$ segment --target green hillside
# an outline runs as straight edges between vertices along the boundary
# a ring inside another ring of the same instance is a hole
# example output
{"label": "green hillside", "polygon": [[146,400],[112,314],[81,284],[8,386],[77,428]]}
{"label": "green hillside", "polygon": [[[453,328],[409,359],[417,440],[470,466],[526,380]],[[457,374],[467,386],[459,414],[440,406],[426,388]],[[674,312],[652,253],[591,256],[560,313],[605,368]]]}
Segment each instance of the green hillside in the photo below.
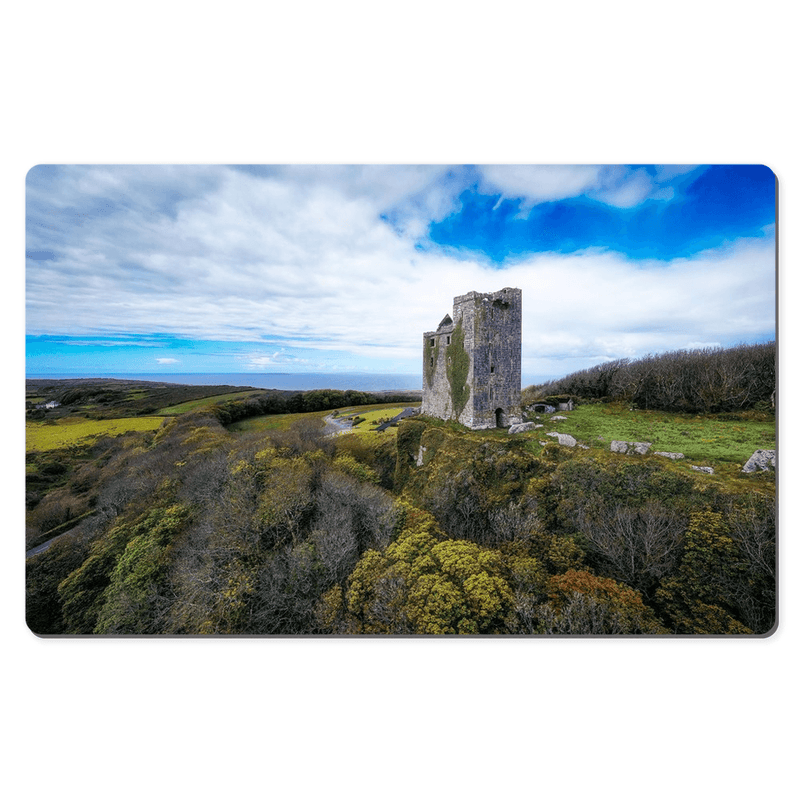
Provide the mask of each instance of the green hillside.
{"label": "green hillside", "polygon": [[[305,395],[195,398],[202,406],[164,419],[146,416],[91,420],[67,407],[30,421],[27,479],[27,548],[44,547],[27,558],[27,624],[38,634],[417,635],[749,635],[770,633],[776,618],[775,472],[745,473],[740,468],[754,450],[775,447],[775,415],[768,409],[700,415],[639,409],[622,403],[578,402],[573,411],[529,416],[540,428],[513,435],[502,429],[472,431],[452,422],[413,416],[379,434],[376,423],[392,417],[407,404],[342,402],[342,393],[318,392]],[[651,442],[645,456],[611,452],[612,440]],[[329,436],[333,403],[337,417],[351,418],[356,430]],[[658,450],[684,453],[680,461],[658,456]],[[113,414],[113,397],[98,411]],[[145,390],[135,402],[153,402]],[[713,474],[692,470],[693,466],[711,467]],[[558,444],[557,432],[575,437]]]}

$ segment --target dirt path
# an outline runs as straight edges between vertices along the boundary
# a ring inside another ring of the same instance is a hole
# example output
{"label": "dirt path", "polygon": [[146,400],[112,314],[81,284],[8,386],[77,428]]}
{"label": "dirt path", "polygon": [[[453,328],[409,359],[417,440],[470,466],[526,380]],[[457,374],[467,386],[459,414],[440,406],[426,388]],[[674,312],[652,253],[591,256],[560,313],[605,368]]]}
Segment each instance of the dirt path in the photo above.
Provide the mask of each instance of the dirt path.
{"label": "dirt path", "polygon": [[36,555],[46,550],[57,540],[74,532],[75,528],[71,528],[71,529],[55,536],[52,538],[26,551],[26,559]]}
{"label": "dirt path", "polygon": [[329,415],[324,418],[325,426],[322,433],[326,436],[331,436],[340,434],[349,431],[352,427],[352,420],[348,419],[341,419],[337,418],[332,415]]}
{"label": "dirt path", "polygon": [[392,419],[376,428],[376,431],[381,431],[385,430],[393,424],[407,417],[417,415],[420,410],[416,407],[406,407],[397,415]]}

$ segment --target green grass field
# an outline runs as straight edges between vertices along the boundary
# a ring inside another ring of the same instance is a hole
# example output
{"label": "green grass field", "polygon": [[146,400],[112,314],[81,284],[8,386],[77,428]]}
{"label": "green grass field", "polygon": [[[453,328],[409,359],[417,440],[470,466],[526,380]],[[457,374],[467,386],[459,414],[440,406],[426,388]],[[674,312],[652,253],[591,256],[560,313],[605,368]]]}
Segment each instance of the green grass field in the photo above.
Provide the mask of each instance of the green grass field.
{"label": "green grass field", "polygon": [[[276,414],[253,417],[230,424],[227,428],[234,432],[266,431],[275,430],[287,430],[296,422],[306,418],[317,418],[322,419],[335,412],[331,410],[286,414]],[[371,424],[373,419],[390,418],[401,412],[403,408],[416,405],[412,403],[401,407],[396,404],[379,404],[360,406],[354,406],[338,409],[339,417],[344,418],[357,415],[364,418],[364,422],[360,423],[351,430],[359,434],[373,433],[376,426]],[[397,429],[391,428],[384,432],[393,435]]]}
{"label": "green grass field", "polygon": [[186,402],[176,405],[163,408],[155,412],[156,415],[171,416],[193,411],[231,400],[241,399],[261,393],[257,391],[245,391],[211,396]]}
{"label": "green grass field", "polygon": [[390,427],[376,435],[376,429],[379,424],[392,418],[403,411],[407,406],[402,406],[393,405],[391,406],[382,406],[370,411],[365,410],[370,407],[352,410],[347,408],[344,413],[340,413],[340,417],[345,417],[351,416],[360,418],[362,421],[353,426],[349,433],[357,435],[365,435],[396,436],[397,427]]}
{"label": "green grass field", "polygon": [[587,404],[560,415],[568,417],[565,421],[550,423],[546,415],[540,415],[546,427],[537,433],[555,430],[573,435],[580,443],[609,450],[611,440],[652,442],[652,451],[681,452],[689,460],[704,463],[723,463],[743,465],[756,449],[775,449],[775,421],[769,415],[747,412],[737,416],[715,415],[701,416],[673,414],[656,411],[632,410],[618,404]]}
{"label": "green grass field", "polygon": [[332,412],[327,411],[275,414],[257,416],[248,418],[227,425],[228,430],[235,432],[270,431],[275,430],[288,430],[296,422],[308,418],[323,418]]}
{"label": "green grass field", "polygon": [[69,417],[58,420],[55,424],[36,421],[26,421],[26,452],[54,450],[79,444],[83,445],[105,436],[114,436],[133,431],[145,431],[157,429],[162,424],[162,419],[157,417],[141,417],[104,420],[91,420],[80,417]]}

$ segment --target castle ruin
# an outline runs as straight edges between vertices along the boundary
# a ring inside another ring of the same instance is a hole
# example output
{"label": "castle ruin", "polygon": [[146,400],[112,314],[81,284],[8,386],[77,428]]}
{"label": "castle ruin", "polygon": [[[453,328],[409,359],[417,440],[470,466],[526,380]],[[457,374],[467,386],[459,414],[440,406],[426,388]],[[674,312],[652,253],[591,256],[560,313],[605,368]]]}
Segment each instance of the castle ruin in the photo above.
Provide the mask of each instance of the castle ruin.
{"label": "castle ruin", "polygon": [[423,333],[423,393],[422,414],[448,420],[455,420],[472,429],[503,427],[522,422],[520,403],[521,391],[521,289],[505,288],[495,293],[471,292],[454,298],[452,315],[446,315],[436,330]]}

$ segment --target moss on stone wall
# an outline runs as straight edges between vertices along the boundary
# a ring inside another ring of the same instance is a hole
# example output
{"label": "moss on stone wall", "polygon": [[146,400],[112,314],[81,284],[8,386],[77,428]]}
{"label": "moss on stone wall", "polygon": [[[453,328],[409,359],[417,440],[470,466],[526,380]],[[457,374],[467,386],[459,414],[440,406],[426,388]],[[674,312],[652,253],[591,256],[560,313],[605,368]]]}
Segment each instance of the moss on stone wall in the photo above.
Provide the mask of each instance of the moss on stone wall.
{"label": "moss on stone wall", "polygon": [[464,345],[464,333],[461,320],[459,321],[452,334],[447,353],[447,374],[455,418],[458,419],[465,407],[470,395],[470,389],[468,382],[470,359]]}
{"label": "moss on stone wall", "polygon": [[476,328],[481,329],[486,321],[486,307],[484,303],[475,303],[475,316]]}
{"label": "moss on stone wall", "polygon": [[425,354],[424,365],[426,384],[428,388],[432,388],[440,350],[439,337],[434,337],[435,345],[432,347],[426,343],[425,348]]}

